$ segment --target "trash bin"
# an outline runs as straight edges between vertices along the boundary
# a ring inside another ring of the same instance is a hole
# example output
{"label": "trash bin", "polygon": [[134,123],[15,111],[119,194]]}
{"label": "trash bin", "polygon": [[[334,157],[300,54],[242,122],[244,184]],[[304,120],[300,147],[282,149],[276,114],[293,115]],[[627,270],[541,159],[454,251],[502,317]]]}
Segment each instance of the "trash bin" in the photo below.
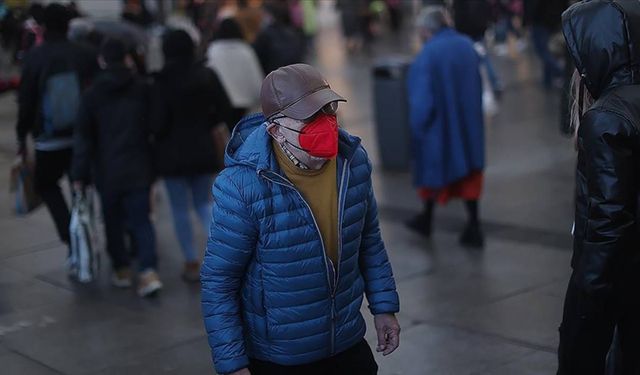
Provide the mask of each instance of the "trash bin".
{"label": "trash bin", "polygon": [[383,168],[391,170],[409,170],[411,150],[408,105],[406,86],[406,74],[411,60],[407,57],[387,57],[376,62],[373,67],[374,112],[379,151]]}

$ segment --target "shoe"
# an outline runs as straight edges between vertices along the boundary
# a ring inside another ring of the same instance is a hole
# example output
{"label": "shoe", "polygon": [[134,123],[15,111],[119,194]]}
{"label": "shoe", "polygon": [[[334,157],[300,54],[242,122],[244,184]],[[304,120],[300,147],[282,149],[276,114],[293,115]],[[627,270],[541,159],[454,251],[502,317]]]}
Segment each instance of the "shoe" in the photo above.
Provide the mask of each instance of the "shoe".
{"label": "shoe", "polygon": [[471,248],[482,248],[484,245],[484,237],[478,224],[468,224],[460,238],[460,242],[463,246]]}
{"label": "shoe", "polygon": [[429,221],[424,214],[420,214],[405,222],[406,226],[413,231],[427,238],[431,237],[431,230]]}
{"label": "shoe", "polygon": [[130,268],[124,267],[115,270],[111,276],[111,282],[112,286],[119,288],[130,288],[132,285],[132,274]]}
{"label": "shoe", "polygon": [[185,262],[184,268],[182,273],[182,277],[184,281],[192,283],[196,283],[200,281],[200,262],[196,261]]}
{"label": "shoe", "polygon": [[137,292],[140,297],[149,297],[155,295],[158,291],[162,289],[163,285],[159,278],[158,274],[153,269],[149,269],[139,274],[139,280],[138,285]]}
{"label": "shoe", "polygon": [[494,50],[496,55],[500,57],[504,57],[508,55],[509,54],[509,50],[507,45],[504,43],[499,44],[495,45]]}

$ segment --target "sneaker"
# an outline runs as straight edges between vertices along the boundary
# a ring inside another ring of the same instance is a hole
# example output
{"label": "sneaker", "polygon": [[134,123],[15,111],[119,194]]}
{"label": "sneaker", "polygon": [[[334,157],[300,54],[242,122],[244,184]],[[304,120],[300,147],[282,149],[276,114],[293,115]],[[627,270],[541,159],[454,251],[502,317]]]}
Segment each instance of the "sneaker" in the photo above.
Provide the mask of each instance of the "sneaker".
{"label": "sneaker", "polygon": [[139,280],[138,285],[137,292],[140,297],[147,297],[155,295],[158,291],[162,289],[163,285],[159,278],[158,274],[153,269],[149,269],[139,274]]}
{"label": "sneaker", "polygon": [[463,233],[460,238],[460,242],[463,246],[471,248],[482,248],[484,245],[484,237],[481,231],[480,226],[476,224],[477,225],[467,225]]}
{"label": "sneaker", "polygon": [[183,270],[182,277],[184,281],[192,283],[196,283],[200,281],[200,263],[197,261],[193,261],[189,262],[186,262]]}
{"label": "sneaker", "polygon": [[112,286],[119,288],[130,288],[132,285],[132,275],[131,271],[128,267],[124,267],[118,269],[114,271],[111,277],[111,282]]}
{"label": "sneaker", "polygon": [[429,221],[424,214],[420,214],[405,222],[406,226],[413,231],[427,238],[431,237],[431,230]]}
{"label": "sneaker", "polygon": [[509,54],[509,50],[507,45],[504,43],[499,44],[495,45],[494,50],[496,55],[500,57],[505,57]]}

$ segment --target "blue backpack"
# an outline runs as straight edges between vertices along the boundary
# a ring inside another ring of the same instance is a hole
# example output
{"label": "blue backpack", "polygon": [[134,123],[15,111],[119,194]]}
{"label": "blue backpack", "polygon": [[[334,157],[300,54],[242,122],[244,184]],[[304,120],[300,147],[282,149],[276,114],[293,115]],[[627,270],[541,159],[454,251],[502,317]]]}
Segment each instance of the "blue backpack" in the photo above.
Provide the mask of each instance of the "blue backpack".
{"label": "blue backpack", "polygon": [[80,81],[76,72],[72,71],[67,71],[54,74],[48,77],[44,83],[44,94],[42,100],[42,110],[44,133],[50,136],[62,135],[71,133],[73,129],[79,109],[81,93],[80,90]]}

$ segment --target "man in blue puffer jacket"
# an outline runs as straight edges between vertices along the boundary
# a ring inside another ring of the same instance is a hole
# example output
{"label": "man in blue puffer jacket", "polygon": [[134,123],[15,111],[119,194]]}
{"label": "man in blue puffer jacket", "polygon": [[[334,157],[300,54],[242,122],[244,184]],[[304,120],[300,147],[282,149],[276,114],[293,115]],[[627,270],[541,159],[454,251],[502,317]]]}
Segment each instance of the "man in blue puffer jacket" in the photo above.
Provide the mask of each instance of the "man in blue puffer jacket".
{"label": "man in blue puffer jacket", "polygon": [[334,92],[317,70],[306,64],[295,64],[278,69],[268,75],[262,86],[261,99],[264,114],[247,117],[237,125],[226,151],[225,168],[215,181],[211,230],[202,271],[202,309],[216,370],[222,374],[321,374],[368,375],[377,373],[377,366],[364,336],[366,327],[360,311],[364,293],[367,297],[378,335],[377,350],[387,356],[398,347],[400,328],[394,314],[399,311],[399,300],[386,250],[381,238],[371,180],[371,164],[359,140],[338,128],[336,118],[337,102],[345,100]]}

